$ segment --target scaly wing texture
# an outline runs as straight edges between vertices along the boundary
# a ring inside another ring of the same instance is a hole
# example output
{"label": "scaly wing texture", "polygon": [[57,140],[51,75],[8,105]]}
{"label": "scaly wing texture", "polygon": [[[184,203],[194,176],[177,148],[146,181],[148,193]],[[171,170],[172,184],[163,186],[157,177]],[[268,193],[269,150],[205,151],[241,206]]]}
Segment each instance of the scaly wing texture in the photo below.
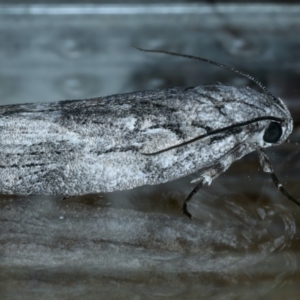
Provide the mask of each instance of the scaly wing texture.
{"label": "scaly wing texture", "polygon": [[0,107],[0,189],[2,193],[29,194],[60,194],[69,195],[129,189],[140,185],[161,183],[187,175],[221,161],[228,167],[235,160],[256,149],[255,136],[263,130],[265,121],[212,136],[189,145],[154,156],[146,156],[142,154],[158,151],[191,139],[207,132],[256,117],[268,115],[282,116],[282,112],[271,103],[266,96],[247,88],[239,89],[220,85],[203,87],[180,88],[124,94],[86,100],[4,106]]}

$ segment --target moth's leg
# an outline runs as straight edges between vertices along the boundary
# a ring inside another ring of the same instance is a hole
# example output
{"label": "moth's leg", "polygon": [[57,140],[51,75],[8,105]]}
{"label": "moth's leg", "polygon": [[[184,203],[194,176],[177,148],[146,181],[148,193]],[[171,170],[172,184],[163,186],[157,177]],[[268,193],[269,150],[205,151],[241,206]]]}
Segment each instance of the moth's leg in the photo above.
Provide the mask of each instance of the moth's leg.
{"label": "moth's leg", "polygon": [[187,205],[188,203],[191,199],[198,191],[203,185],[205,181],[203,180],[205,179],[201,179],[200,181],[190,193],[186,198],[183,204],[182,209],[184,214],[191,219],[193,218],[191,214],[189,213],[187,209]]}
{"label": "moth's leg", "polygon": [[186,198],[183,204],[182,209],[184,214],[191,219],[193,219],[193,216],[188,212],[187,207],[188,203],[192,198],[206,182],[209,186],[213,179],[217,177],[226,170],[226,168],[223,164],[219,163],[218,163],[213,166],[212,166],[205,172],[204,172],[200,178],[192,181],[192,183],[196,181],[200,181],[198,183]]}
{"label": "moth's leg", "polygon": [[269,160],[265,152],[262,148],[258,148],[257,150],[259,155],[259,161],[263,169],[263,171],[270,174],[273,181],[279,191],[290,200],[296,204],[296,205],[300,206],[300,201],[291,196],[284,188],[281,183],[277,177]]}

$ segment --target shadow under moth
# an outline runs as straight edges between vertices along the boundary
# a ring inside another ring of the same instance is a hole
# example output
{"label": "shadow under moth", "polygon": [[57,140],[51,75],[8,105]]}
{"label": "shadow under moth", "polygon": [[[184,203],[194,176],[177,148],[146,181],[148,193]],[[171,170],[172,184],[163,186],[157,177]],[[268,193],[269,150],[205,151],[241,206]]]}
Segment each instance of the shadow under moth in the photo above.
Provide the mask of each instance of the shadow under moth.
{"label": "shadow under moth", "polygon": [[263,148],[280,144],[285,141],[292,132],[293,122],[290,112],[282,100],[274,96],[259,82],[251,76],[228,66],[198,57],[159,50],[151,50],[139,49],[146,52],[157,52],[204,61],[232,71],[246,77],[258,85],[263,94],[247,87],[237,87],[221,85],[214,85],[190,87],[179,87],[120,94],[84,100],[73,100],[44,103],[10,105],[0,106],[0,193],[5,194],[34,195],[75,195],[131,189],[138,186],[161,184],[199,171],[199,179],[192,181],[198,183],[185,200],[182,209],[187,216],[193,218],[187,209],[188,202],[204,183],[209,184],[235,161],[253,151],[257,151],[263,171],[269,173],[278,189],[289,199],[300,206],[300,202],[287,193],[276,176]]}

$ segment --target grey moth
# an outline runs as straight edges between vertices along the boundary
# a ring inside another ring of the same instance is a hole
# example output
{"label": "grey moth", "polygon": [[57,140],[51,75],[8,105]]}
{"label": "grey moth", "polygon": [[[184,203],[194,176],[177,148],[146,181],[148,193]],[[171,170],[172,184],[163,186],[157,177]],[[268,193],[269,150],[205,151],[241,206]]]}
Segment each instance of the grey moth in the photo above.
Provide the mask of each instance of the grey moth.
{"label": "grey moth", "polygon": [[227,66],[198,57],[159,50],[140,50],[148,52],[158,52],[205,61],[230,70],[248,78],[253,81],[262,89],[261,93],[247,87],[237,87],[221,85],[214,85],[190,87],[178,87],[158,90],[142,91],[83,100],[62,101],[47,103],[8,105],[0,106],[0,193],[5,194],[34,195],[75,195],[131,189],[138,186],[159,184],[198,172],[197,184],[184,201],[183,211],[188,217],[193,218],[187,209],[188,202],[204,183],[208,184],[219,175],[228,169],[233,162],[253,151],[258,151],[260,163],[264,171],[270,174],[277,188],[288,198],[299,206],[299,201],[290,196],[280,183],[263,149],[267,147],[278,145],[285,141],[292,132],[293,122],[290,112],[282,100],[274,96],[259,82],[249,75]]}

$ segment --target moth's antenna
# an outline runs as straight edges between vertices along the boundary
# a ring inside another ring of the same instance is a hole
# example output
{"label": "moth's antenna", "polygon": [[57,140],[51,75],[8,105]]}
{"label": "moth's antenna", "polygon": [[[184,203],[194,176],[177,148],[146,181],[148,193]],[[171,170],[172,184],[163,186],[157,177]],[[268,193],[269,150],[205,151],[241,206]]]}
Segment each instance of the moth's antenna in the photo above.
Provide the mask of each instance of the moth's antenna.
{"label": "moth's antenna", "polygon": [[136,49],[144,52],[161,53],[162,53],[174,56],[182,57],[190,59],[198,60],[206,62],[211,64],[231,71],[242,76],[247,78],[253,82],[261,88],[265,93],[271,97],[277,102],[278,102],[278,100],[262,83],[249,74],[246,73],[236,69],[230,66],[216,62],[211,60],[196,56],[186,54],[182,54],[169,51],[161,50],[155,50],[145,49],[133,46]]}
{"label": "moth's antenna", "polygon": [[154,152],[148,153],[142,153],[143,155],[150,156],[160,154],[167,151],[187,145],[199,140],[206,138],[206,137],[221,133],[239,127],[245,126],[256,122],[268,120],[271,120],[279,122],[284,122],[284,119],[279,118],[270,116],[263,116],[265,117],[261,117],[255,118],[251,120],[246,121],[237,123],[226,127],[214,130],[211,131],[205,134],[203,134],[192,139],[173,146]]}

